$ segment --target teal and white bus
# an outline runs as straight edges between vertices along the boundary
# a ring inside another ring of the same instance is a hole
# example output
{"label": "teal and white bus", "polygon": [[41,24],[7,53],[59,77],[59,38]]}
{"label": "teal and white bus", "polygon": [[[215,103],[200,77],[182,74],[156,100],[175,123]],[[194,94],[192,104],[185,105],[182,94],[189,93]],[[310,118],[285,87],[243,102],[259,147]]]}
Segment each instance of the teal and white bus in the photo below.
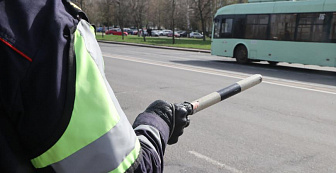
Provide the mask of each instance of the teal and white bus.
{"label": "teal and white bus", "polygon": [[215,15],[214,20],[212,35],[211,53],[214,55],[236,58],[237,63],[246,63],[252,61],[267,61],[274,66],[279,62],[283,62],[325,66],[336,67],[336,0],[299,0],[285,1],[273,0],[274,2],[262,2],[271,0],[250,0],[249,3],[231,5],[220,8]]}

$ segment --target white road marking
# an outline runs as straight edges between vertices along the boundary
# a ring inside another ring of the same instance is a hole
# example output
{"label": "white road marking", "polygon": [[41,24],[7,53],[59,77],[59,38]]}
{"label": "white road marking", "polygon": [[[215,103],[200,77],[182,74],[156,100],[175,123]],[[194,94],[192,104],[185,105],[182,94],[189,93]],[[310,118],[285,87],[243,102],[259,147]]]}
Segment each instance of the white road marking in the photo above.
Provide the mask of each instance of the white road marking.
{"label": "white road marking", "polygon": [[[108,57],[109,58],[125,60],[135,62],[160,66],[178,69],[209,74],[240,79],[244,79],[254,74],[251,74],[241,73],[222,70],[218,70],[210,69],[202,67],[196,67],[185,65],[177,64],[173,64],[165,62],[161,62],[132,57],[116,55],[107,54],[103,54],[104,57]],[[293,88],[312,91],[336,95],[336,88],[334,87],[327,87],[320,85],[310,84],[301,82],[286,80],[263,76],[263,83]]]}
{"label": "white road marking", "polygon": [[216,166],[218,166],[227,170],[233,173],[241,173],[243,172],[237,169],[227,165],[219,162],[213,159],[201,154],[194,151],[188,151],[189,153],[193,155],[210,163]]}
{"label": "white road marking", "polygon": [[317,89],[310,88],[297,86],[285,84],[282,84],[273,82],[269,82],[265,81],[264,83],[272,84],[275,85],[288,87],[293,88],[299,89],[312,91],[319,92],[323,93],[336,95],[336,92],[329,91],[325,90]]}

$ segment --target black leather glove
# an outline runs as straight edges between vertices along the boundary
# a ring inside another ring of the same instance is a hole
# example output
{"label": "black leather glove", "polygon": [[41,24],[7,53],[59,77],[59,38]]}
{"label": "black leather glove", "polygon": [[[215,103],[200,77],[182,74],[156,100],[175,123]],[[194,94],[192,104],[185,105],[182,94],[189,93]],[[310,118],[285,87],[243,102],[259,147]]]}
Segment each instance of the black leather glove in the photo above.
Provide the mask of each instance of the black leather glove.
{"label": "black leather glove", "polygon": [[189,126],[190,121],[188,117],[186,117],[192,113],[192,106],[190,103],[184,102],[186,103],[176,104],[171,104],[161,100],[157,100],[148,106],[145,112],[154,113],[161,117],[168,125],[170,129],[170,133],[168,141],[168,144],[174,144],[178,141],[178,137],[182,135],[183,133],[183,129],[188,126]]}
{"label": "black leather glove", "polygon": [[182,135],[184,130],[184,128],[188,127],[190,123],[189,117],[187,116],[192,114],[192,105],[189,103],[185,102],[185,103],[176,104],[172,105],[174,106],[174,114],[175,121],[173,130],[171,130],[170,139],[169,137],[168,143],[169,145],[177,143],[178,139],[178,137]]}

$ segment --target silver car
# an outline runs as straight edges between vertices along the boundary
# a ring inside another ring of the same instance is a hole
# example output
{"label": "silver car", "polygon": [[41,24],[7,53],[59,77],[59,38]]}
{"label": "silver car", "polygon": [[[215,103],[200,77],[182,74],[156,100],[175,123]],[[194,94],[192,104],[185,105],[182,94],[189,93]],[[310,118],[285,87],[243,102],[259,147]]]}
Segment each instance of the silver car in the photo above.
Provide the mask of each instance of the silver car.
{"label": "silver car", "polygon": [[203,35],[197,32],[191,32],[190,34],[190,38],[203,38]]}
{"label": "silver car", "polygon": [[162,34],[163,36],[167,36],[168,34],[169,33],[173,31],[171,30],[162,30]]}
{"label": "silver car", "polygon": [[153,30],[152,32],[151,30],[151,34],[153,37],[157,37],[161,34],[156,30]]}

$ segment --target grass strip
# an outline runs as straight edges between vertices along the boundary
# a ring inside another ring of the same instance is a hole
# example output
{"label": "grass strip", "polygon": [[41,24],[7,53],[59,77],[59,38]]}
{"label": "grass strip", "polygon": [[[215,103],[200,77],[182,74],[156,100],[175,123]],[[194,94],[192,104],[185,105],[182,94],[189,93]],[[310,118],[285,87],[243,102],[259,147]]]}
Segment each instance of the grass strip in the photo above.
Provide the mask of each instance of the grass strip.
{"label": "grass strip", "polygon": [[133,43],[142,44],[146,44],[160,46],[178,47],[182,48],[186,48],[201,49],[210,50],[211,48],[211,42],[209,37],[205,42],[201,39],[183,38],[175,38],[175,44],[172,44],[173,41],[171,37],[146,37],[146,42],[145,42],[143,37],[139,37],[136,35],[132,35],[124,36],[124,40],[122,40],[122,36],[114,35],[104,35],[103,37],[101,33],[97,33],[96,36],[97,40],[113,41],[122,42]]}

